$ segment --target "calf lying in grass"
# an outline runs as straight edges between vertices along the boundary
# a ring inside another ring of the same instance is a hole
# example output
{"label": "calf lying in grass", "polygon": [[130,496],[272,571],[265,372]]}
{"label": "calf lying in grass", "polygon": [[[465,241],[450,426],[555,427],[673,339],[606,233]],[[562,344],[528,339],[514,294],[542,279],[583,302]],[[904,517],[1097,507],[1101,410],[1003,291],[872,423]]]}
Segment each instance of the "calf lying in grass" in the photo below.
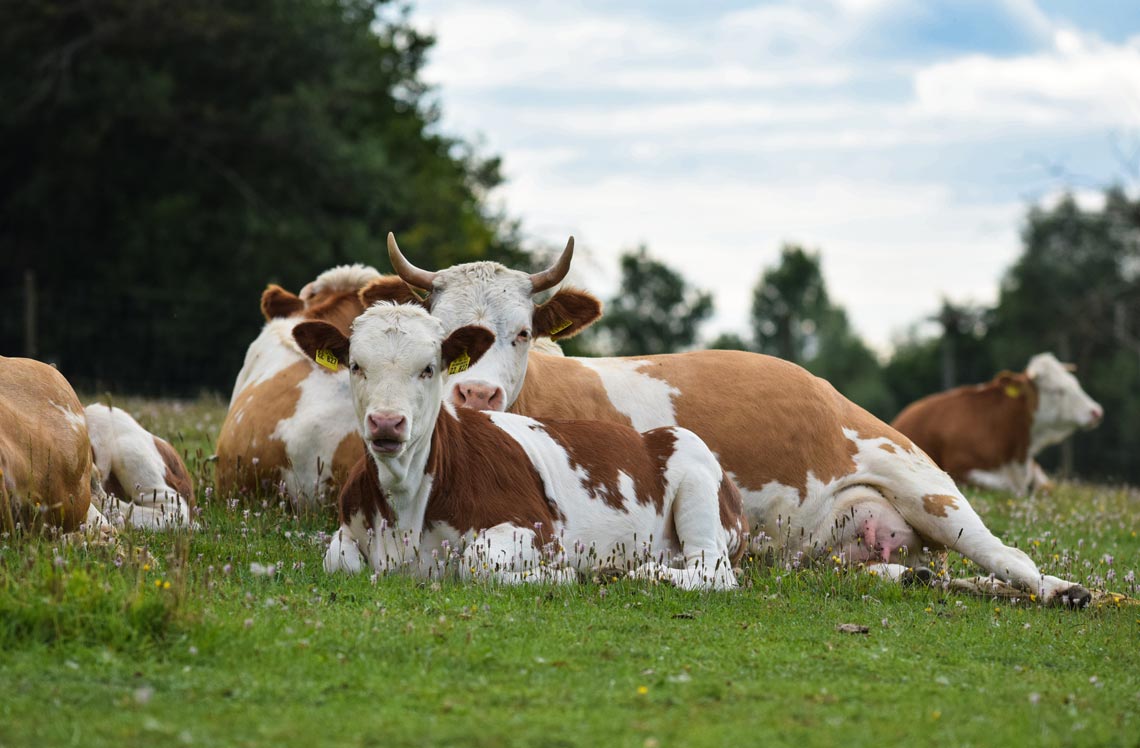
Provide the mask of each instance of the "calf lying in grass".
{"label": "calf lying in grass", "polygon": [[456,551],[460,577],[485,577],[503,582],[572,581],[586,568],[620,566],[639,576],[660,578],[686,589],[727,589],[738,585],[731,565],[745,551],[745,525],[740,494],[703,441],[683,428],[662,428],[640,433],[629,427],[585,421],[543,421],[506,413],[459,410],[444,400],[444,375],[475,363],[494,341],[493,333],[479,326],[465,326],[444,337],[441,323],[418,307],[378,303],[354,321],[350,340],[327,322],[305,322],[293,329],[299,347],[317,362],[333,368],[347,363],[359,429],[368,448],[340,493],[340,526],[324,558],[326,571],[405,568],[423,576],[439,572]]}

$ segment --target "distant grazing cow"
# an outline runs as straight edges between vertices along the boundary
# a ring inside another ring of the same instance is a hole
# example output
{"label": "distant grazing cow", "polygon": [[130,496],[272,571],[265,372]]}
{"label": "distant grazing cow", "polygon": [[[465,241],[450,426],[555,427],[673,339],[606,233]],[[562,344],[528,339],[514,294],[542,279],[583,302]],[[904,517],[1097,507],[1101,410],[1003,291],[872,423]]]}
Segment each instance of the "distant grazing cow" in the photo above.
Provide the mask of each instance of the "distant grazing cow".
{"label": "distant grazing cow", "polygon": [[339,266],[323,273],[296,296],[273,284],[263,293],[261,305],[267,323],[247,351],[217,443],[217,484],[222,495],[236,493],[277,495],[279,488],[298,506],[313,506],[322,502],[363,454],[363,447],[356,431],[347,372],[316,367],[295,344],[291,330],[303,320],[327,321],[346,335],[351,322],[363,309],[357,293],[364,285],[381,277],[375,269],[361,265]]}
{"label": "distant grazing cow", "polygon": [[[538,355],[526,355],[535,336],[559,338],[576,333],[600,316],[599,302],[583,292],[563,289],[539,306],[531,297],[558,284],[568,271],[573,248],[572,240],[553,267],[534,276],[489,262],[470,263],[431,273],[411,266],[389,234],[389,255],[398,273],[410,286],[431,291],[425,305],[449,332],[473,323],[488,326],[497,340],[480,362],[448,380],[454,404],[518,412],[537,418],[586,418],[628,424],[639,430],[680,425],[695,432],[707,443],[741,491],[749,521],[763,541],[757,545],[780,552],[839,555],[850,563],[864,562],[879,573],[897,577],[918,560],[922,547],[955,549],[992,573],[1050,601],[1088,602],[1088,592],[1074,583],[1042,574],[1025,552],[1007,546],[991,533],[950,478],[907,438],[840,395],[829,383],[790,363],[764,355],[733,351],[708,351],[630,358],[560,358]],[[366,289],[363,293],[374,301],[385,297]]]}
{"label": "distant grazing cow", "polygon": [[908,406],[897,416],[892,425],[911,439],[958,481],[1022,495],[1049,480],[1033,459],[1041,450],[1064,439],[1079,428],[1088,429],[1095,427],[1103,417],[1103,408],[1085,393],[1067,365],[1061,364],[1050,352],[1033,356],[1025,373],[1003,372],[988,383],[964,386],[923,398]]}
{"label": "distant grazing cow", "polygon": [[169,443],[147,431],[123,410],[103,404],[91,404],[86,409],[87,430],[96,465],[103,480],[103,487],[108,495],[103,511],[113,518],[119,516],[130,525],[152,529],[165,529],[190,526],[195,499],[190,475],[181,457]]}
{"label": "distant grazing cow", "polygon": [[746,530],[740,496],[706,446],[691,432],[674,426],[640,433],[627,426],[592,422],[546,421],[510,414],[460,410],[444,402],[447,372],[475,364],[495,339],[487,329],[475,326],[460,327],[445,338],[440,322],[416,306],[383,304],[372,307],[354,322],[350,339],[334,326],[323,322],[302,322],[292,331],[301,348],[317,362],[349,369],[358,427],[369,447],[340,495],[341,523],[324,560],[327,571],[406,567],[415,573],[432,574],[440,569],[431,559],[448,559],[449,548],[462,549],[459,574],[507,582],[576,580],[576,571],[598,565],[631,567],[637,575],[659,577],[687,589],[727,589],[737,585],[731,562],[744,551]]}
{"label": "distant grazing cow", "polygon": [[83,408],[70,384],[51,366],[29,359],[0,357],[0,520],[0,526],[8,528],[18,523],[26,527],[45,525],[71,531],[85,523],[91,527],[108,523],[92,503],[93,484],[97,489],[98,481],[93,479],[91,450]]}

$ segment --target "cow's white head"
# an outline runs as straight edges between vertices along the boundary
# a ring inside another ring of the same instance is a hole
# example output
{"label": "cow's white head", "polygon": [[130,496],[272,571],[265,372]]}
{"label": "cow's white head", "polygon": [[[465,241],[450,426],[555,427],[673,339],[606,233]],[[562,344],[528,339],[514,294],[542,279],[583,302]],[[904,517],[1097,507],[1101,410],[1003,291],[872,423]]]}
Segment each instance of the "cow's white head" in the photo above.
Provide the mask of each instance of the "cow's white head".
{"label": "cow's white head", "polygon": [[[549,269],[533,274],[512,270],[494,262],[463,263],[437,272],[428,272],[415,267],[403,257],[393,235],[388,235],[389,256],[400,278],[410,286],[430,291],[428,298],[420,303],[440,320],[446,333],[473,325],[490,329],[495,335],[494,344],[477,365],[450,378],[448,395],[456,406],[503,411],[514,402],[522,388],[527,366],[527,355],[536,337],[568,338],[582,331],[601,316],[601,302],[588,293],[575,289],[561,289],[543,304],[535,304],[532,297],[557,285],[567,274],[573,254],[572,236],[560,257]],[[361,291],[362,297],[374,302],[379,300],[408,301],[382,292],[378,283]]]}
{"label": "cow's white head", "polygon": [[1061,363],[1052,353],[1041,353],[1031,359],[1026,369],[1026,373],[1036,386],[1039,396],[1038,406],[1034,416],[1032,442],[1034,451],[1061,441],[1077,429],[1091,429],[1099,424],[1104,414],[1103,408],[1085,392],[1072,372],[1076,366]]}
{"label": "cow's white head", "polygon": [[379,459],[401,456],[410,444],[420,443],[431,434],[442,403],[448,367],[456,369],[475,363],[493,343],[494,337],[488,329],[472,326],[462,327],[445,336],[442,323],[417,306],[382,303],[369,308],[352,323],[351,336],[346,338],[333,324],[317,321],[302,322],[295,327],[293,333],[298,345],[317,363],[330,368],[347,366],[350,372],[350,384],[360,432],[370,452]]}

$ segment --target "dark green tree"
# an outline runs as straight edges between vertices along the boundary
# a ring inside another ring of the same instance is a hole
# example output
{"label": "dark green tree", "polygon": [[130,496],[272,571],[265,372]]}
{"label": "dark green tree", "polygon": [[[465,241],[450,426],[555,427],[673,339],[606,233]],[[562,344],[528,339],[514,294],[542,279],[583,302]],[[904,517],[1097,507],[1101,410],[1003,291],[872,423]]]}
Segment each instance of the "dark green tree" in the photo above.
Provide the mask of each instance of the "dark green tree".
{"label": "dark green tree", "polygon": [[601,335],[614,355],[647,355],[673,352],[693,345],[696,340],[699,325],[712,314],[713,303],[711,294],[692,288],[680,274],[663,263],[650,257],[644,245],[637,250],[623,254],[620,261],[621,271],[620,293],[607,303],[604,316],[599,324]]}
{"label": "dark green tree", "polygon": [[384,0],[254,0],[240,4],[198,0],[47,0],[0,4],[0,284],[4,293],[0,353],[22,353],[23,281],[27,277],[36,290],[40,357],[56,361],[78,385],[165,391],[228,388],[259,325],[258,296],[269,280],[297,289],[320,271],[339,262],[367,261],[385,270],[384,234],[392,229],[425,267],[485,257],[525,265],[513,225],[486,209],[480,198],[499,181],[498,160],[481,158],[466,144],[438,133],[438,107],[418,76],[433,40],[415,30],[404,17],[384,10]]}
{"label": "dark green tree", "polygon": [[821,267],[820,255],[793,244],[783,246],[778,264],[764,271],[753,293],[752,321],[757,350],[801,364],[811,372],[828,380],[846,396],[879,416],[889,415],[896,405],[882,379],[880,366],[874,354],[851,328],[845,311],[830,301]]}

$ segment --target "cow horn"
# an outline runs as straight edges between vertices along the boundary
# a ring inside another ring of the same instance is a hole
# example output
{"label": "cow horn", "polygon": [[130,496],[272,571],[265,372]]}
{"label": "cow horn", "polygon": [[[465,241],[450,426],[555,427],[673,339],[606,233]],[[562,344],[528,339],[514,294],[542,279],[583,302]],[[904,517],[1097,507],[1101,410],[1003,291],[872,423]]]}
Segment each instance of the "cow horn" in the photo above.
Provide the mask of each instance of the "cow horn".
{"label": "cow horn", "polygon": [[532,293],[538,293],[553,287],[562,281],[568,273],[573,255],[574,239],[571,235],[563,252],[551,267],[538,273],[531,274]]}
{"label": "cow horn", "polygon": [[413,287],[425,290],[430,290],[437,273],[425,271],[414,266],[403,256],[397,244],[393,233],[389,231],[387,239],[388,252],[391,263],[398,276]]}

